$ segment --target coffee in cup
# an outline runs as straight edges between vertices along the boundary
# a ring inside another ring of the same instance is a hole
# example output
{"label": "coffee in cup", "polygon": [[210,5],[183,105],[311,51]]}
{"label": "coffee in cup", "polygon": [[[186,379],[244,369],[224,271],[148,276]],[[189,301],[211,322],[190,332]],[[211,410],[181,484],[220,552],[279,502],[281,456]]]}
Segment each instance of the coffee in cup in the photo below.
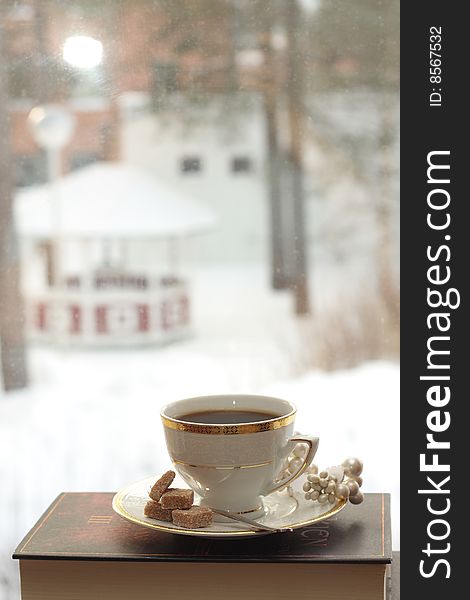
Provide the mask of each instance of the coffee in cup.
{"label": "coffee in cup", "polygon": [[[218,395],[192,398],[174,402],[163,408],[161,415],[169,454],[179,474],[201,499],[201,504],[214,508],[247,515],[256,518],[263,514],[263,497],[289,484],[302,474],[312,462],[318,446],[319,438],[303,435],[294,435],[295,407],[291,402],[266,396],[246,395]],[[278,478],[286,458],[300,444],[306,445],[308,449],[297,470],[281,482]]]}

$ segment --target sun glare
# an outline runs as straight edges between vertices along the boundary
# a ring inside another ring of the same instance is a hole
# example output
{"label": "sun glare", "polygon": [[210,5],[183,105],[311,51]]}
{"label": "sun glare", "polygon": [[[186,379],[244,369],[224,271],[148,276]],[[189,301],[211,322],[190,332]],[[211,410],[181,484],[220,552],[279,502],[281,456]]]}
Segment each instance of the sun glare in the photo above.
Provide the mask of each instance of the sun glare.
{"label": "sun glare", "polygon": [[63,49],[63,57],[66,62],[75,67],[83,69],[89,69],[97,66],[102,62],[103,54],[103,47],[100,41],[88,36],[71,36],[66,39]]}

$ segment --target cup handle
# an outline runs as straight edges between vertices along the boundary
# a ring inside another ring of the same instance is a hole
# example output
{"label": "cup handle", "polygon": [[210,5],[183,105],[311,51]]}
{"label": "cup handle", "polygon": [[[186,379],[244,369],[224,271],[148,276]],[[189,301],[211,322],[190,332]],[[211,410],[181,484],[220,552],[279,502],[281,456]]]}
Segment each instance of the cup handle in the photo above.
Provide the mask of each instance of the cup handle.
{"label": "cup handle", "polygon": [[308,445],[308,450],[302,464],[296,472],[280,482],[278,481],[274,483],[272,487],[264,491],[263,495],[267,495],[273,492],[283,488],[291,484],[296,479],[305,472],[312,462],[318,448],[319,442],[319,438],[306,435],[296,435],[289,439],[287,443],[295,443],[293,444],[302,443]]}

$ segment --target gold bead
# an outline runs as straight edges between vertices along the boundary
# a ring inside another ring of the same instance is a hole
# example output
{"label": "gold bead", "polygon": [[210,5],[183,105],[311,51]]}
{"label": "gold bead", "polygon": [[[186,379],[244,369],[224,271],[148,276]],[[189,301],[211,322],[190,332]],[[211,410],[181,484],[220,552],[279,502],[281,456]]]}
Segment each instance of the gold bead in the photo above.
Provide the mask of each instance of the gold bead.
{"label": "gold bead", "polygon": [[363,502],[364,501],[364,497],[361,491],[358,492],[358,493],[353,496],[350,497],[349,500],[352,504],[357,505]]}
{"label": "gold bead", "polygon": [[360,476],[362,472],[363,468],[363,464],[361,460],[354,457],[352,457],[345,460],[342,464],[345,470],[345,474],[356,476]]}
{"label": "gold bead", "polygon": [[349,487],[346,485],[341,483],[336,486],[335,494],[336,498],[341,499],[347,499],[349,496]]}
{"label": "gold bead", "polygon": [[356,495],[359,491],[359,486],[357,482],[353,479],[351,479],[347,481],[346,484],[348,486],[350,493],[350,497]]}

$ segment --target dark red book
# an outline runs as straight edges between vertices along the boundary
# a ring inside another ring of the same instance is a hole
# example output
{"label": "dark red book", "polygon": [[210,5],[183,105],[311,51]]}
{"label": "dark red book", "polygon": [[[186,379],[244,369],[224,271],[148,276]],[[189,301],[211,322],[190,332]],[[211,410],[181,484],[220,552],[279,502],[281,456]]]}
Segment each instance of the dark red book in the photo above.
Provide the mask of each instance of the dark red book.
{"label": "dark red book", "polygon": [[392,564],[390,570],[390,575],[388,578],[388,591],[387,600],[390,598],[392,600],[400,600],[400,552],[394,551],[392,559]]}
{"label": "dark red book", "polygon": [[158,594],[159,598],[184,598],[191,593],[191,600],[220,598],[222,584],[224,600],[247,598],[286,598],[286,595],[311,593],[315,589],[328,600],[383,600],[386,581],[386,569],[392,560],[391,546],[389,496],[381,494],[366,494],[365,502],[358,506],[349,505],[335,517],[327,521],[289,533],[277,534],[242,540],[218,540],[196,537],[174,535],[145,528],[126,521],[113,512],[111,505],[113,493],[65,493],[60,495],[18,546],[13,557],[20,560],[23,598],[36,600],[58,598],[70,600],[79,598],[120,599]]}

